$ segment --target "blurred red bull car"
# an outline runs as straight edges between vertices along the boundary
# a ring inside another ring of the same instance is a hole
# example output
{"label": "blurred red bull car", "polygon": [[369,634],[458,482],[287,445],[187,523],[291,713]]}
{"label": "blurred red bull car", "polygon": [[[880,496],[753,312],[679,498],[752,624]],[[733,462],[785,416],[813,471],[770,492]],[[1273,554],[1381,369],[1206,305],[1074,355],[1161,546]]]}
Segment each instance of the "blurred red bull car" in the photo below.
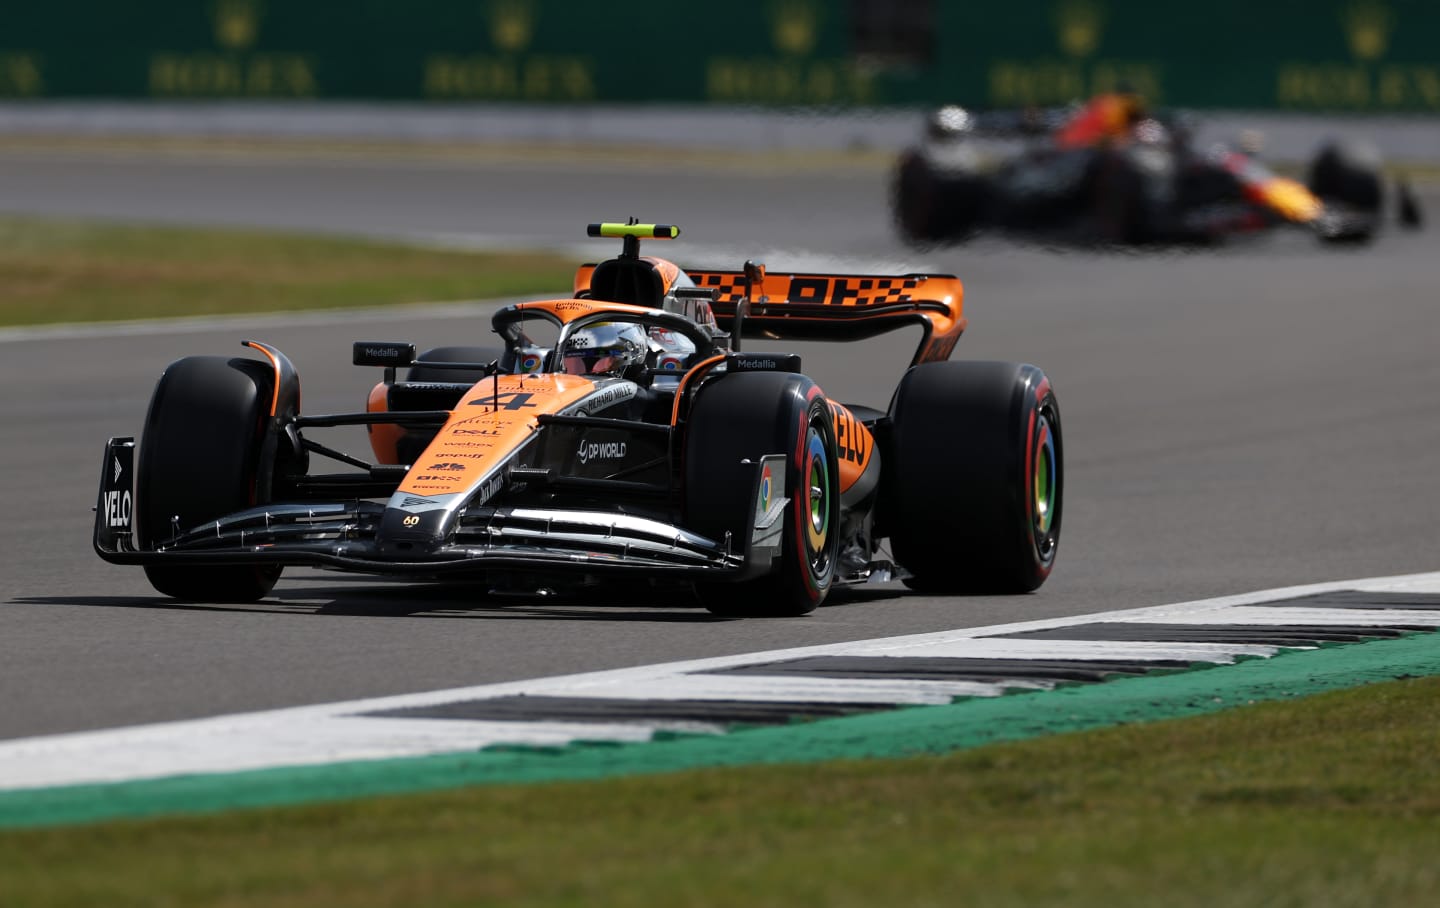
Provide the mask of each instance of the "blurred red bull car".
{"label": "blurred red bull car", "polygon": [[903,238],[919,245],[959,241],[981,231],[993,230],[1045,241],[1115,244],[1206,243],[1281,227],[1302,227],[1327,242],[1365,242],[1375,237],[1391,208],[1402,226],[1419,227],[1423,217],[1415,196],[1402,181],[1387,192],[1379,152],[1370,142],[1327,141],[1310,160],[1304,181],[1277,174],[1259,158],[1257,137],[1200,145],[1193,140],[1191,119],[1182,114],[1152,114],[1136,96],[1121,92],[1097,96],[1079,108],[974,113],[958,107],[944,107],[929,115],[923,140],[900,155],[892,188],[893,217]]}

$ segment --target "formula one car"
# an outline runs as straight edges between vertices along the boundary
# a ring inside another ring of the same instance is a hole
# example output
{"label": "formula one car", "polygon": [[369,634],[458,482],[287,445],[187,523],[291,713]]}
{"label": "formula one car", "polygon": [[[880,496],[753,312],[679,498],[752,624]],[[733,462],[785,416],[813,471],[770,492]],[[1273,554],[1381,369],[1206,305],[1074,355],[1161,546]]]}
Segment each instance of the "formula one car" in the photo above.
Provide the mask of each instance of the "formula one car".
{"label": "formula one car", "polygon": [[[892,183],[892,213],[902,237],[917,245],[959,241],[987,228],[1046,241],[1113,244],[1206,243],[1286,225],[1308,228],[1323,241],[1369,241],[1382,223],[1386,197],[1378,149],[1356,142],[1328,142],[1314,157],[1305,183],[1275,174],[1259,160],[1253,143],[1217,143],[1199,149],[1192,140],[1190,121],[1183,115],[1151,115],[1138,108],[1108,136],[1070,140],[1079,111],[1065,110],[972,112],[949,106],[930,115],[924,141],[901,154]],[[1394,201],[1400,224],[1417,228],[1423,219],[1418,202],[1406,184],[1396,183]]]}
{"label": "formula one car", "polygon": [[[833,586],[893,576],[927,592],[1024,592],[1038,588],[1052,570],[1060,531],[1063,477],[1060,415],[1049,379],[1032,364],[946,361],[965,324],[960,280],[948,275],[777,274],[752,261],[739,271],[689,270],[639,252],[640,239],[671,239],[677,227],[631,223],[590,224],[589,235],[622,239],[620,256],[580,267],[568,297],[507,305],[492,316],[496,347],[442,347],[418,357],[409,342],[356,342],[353,363],[384,369],[362,413],[302,415],[298,372],[279,349],[245,340],[263,359],[191,356],[169,365],[157,382],[141,439],[111,437],[105,448],[93,546],[107,562],[141,565],[158,592],[190,601],[249,601],[266,596],[287,564],[423,579],[473,579],[496,591],[542,594],[570,592],[617,578],[693,587],[704,605],[721,615],[799,615],[816,608]],[[922,328],[922,340],[886,411],[832,401],[802,370],[799,355],[740,351],[742,337],[857,340],[911,324]],[[312,439],[319,428],[366,425],[374,462]],[[348,472],[315,472],[309,463],[320,456],[347,466]],[[876,557],[888,537],[895,561]]]}

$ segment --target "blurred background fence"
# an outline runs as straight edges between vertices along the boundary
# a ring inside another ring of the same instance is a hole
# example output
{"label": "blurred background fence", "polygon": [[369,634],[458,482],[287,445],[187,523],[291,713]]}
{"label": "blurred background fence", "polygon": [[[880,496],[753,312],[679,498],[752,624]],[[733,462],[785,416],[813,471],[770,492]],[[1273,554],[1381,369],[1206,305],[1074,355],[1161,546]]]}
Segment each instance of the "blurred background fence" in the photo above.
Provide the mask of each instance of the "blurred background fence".
{"label": "blurred background fence", "polygon": [[1216,0],[1206,3],[1135,0],[1017,0],[1009,3],[926,0],[630,0],[623,3],[568,0],[137,0],[132,3],[19,0],[8,5],[0,38],[0,98],[424,100],[577,105],[646,103],[788,107],[910,107],[952,102],[984,107],[1063,103],[1126,81],[1163,105],[1232,110],[1409,114],[1440,112],[1440,3],[1424,0]]}

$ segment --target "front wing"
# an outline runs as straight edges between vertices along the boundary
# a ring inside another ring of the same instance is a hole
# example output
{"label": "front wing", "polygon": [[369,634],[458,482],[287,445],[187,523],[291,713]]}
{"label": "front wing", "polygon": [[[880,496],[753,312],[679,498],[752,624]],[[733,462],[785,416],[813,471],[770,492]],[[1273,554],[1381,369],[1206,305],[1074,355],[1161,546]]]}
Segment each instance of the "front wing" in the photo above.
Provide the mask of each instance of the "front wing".
{"label": "front wing", "polygon": [[381,524],[387,505],[364,499],[322,502],[275,502],[242,510],[193,527],[172,526],[165,541],[144,548],[137,543],[135,519],[138,504],[134,482],[134,438],[117,436],[106,443],[93,536],[95,550],[102,559],[116,564],[215,564],[302,565],[365,573],[416,577],[498,571],[533,572],[639,573],[740,580],[765,574],[780,555],[787,498],[767,495],[761,481],[768,465],[773,488],[784,488],[786,457],[772,454],[751,463],[751,500],[757,504],[744,538],[711,539],[664,521],[609,511],[528,507],[479,507],[466,509],[451,537],[439,547],[397,555],[395,546],[381,546]]}

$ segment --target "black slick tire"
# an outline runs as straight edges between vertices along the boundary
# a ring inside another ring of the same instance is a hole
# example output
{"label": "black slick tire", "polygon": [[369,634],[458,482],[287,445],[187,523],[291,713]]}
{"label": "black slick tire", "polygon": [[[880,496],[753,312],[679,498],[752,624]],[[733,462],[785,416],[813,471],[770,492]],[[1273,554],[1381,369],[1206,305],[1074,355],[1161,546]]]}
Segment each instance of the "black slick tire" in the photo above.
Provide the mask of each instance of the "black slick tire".
{"label": "black slick tire", "polygon": [[1323,146],[1311,163],[1307,177],[1307,185],[1313,193],[1321,198],[1339,201],[1359,212],[1378,215],[1383,205],[1382,158],[1379,149],[1368,143],[1333,141]]}
{"label": "black slick tire", "polygon": [[[171,538],[177,528],[182,531],[256,504],[257,475],[273,387],[271,367],[255,360],[206,356],[181,359],[165,369],[152,396],[137,460],[137,535],[142,548],[152,548]],[[281,573],[280,565],[145,565],[145,573],[156,590],[173,598],[205,602],[249,602],[268,595]]]}
{"label": "black slick tire", "polygon": [[884,526],[896,561],[912,575],[905,582],[914,589],[936,593],[1025,593],[1040,587],[1053,567],[1060,532],[1063,485],[1063,451],[1059,410],[1047,376],[1035,366],[1014,363],[961,361],[924,364],[911,368],[902,378],[891,405],[891,434],[886,461]]}
{"label": "black slick tire", "polygon": [[916,151],[908,151],[898,162],[891,189],[893,217],[900,236],[908,243],[921,246],[933,245],[944,237],[934,178],[926,159]]}
{"label": "black slick tire", "polygon": [[1358,218],[1358,225],[1334,235],[1321,234],[1321,239],[1334,244],[1365,244],[1373,239],[1383,214],[1384,194],[1382,170],[1383,160],[1378,148],[1369,143],[1346,141],[1332,141],[1323,146],[1311,163],[1307,177],[1307,185],[1313,194],[1328,204],[1339,206],[1353,217]]}
{"label": "black slick tire", "polygon": [[832,412],[820,389],[806,377],[790,373],[767,372],[731,375],[709,382],[699,390],[690,413],[684,447],[684,526],[718,541],[729,531],[733,539],[744,540],[755,508],[749,472],[740,461],[775,454],[787,455],[782,552],[777,569],[765,576],[738,583],[699,583],[696,592],[709,611],[726,617],[775,617],[804,615],[824,601],[834,578],[839,544],[839,480]]}

